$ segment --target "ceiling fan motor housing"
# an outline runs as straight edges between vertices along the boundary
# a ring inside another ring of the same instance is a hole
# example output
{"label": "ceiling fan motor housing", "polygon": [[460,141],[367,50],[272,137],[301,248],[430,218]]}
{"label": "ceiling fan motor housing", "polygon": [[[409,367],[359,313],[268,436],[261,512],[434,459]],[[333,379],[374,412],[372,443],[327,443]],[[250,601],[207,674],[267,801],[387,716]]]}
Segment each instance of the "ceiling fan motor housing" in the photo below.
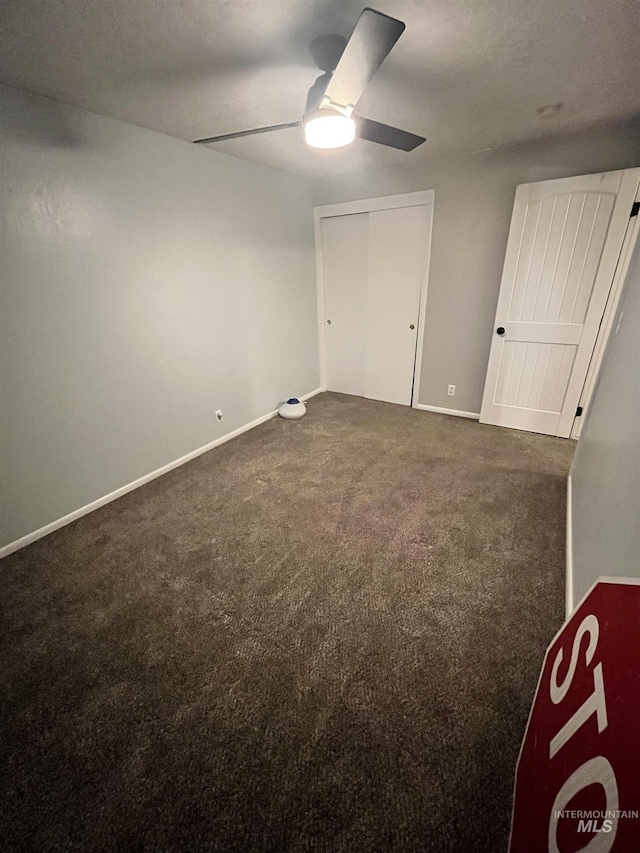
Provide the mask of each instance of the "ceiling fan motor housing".
{"label": "ceiling fan motor housing", "polygon": [[332,72],[326,72],[319,76],[309,90],[307,95],[305,109],[305,117],[309,114],[316,111],[320,106],[327,88],[332,76]]}

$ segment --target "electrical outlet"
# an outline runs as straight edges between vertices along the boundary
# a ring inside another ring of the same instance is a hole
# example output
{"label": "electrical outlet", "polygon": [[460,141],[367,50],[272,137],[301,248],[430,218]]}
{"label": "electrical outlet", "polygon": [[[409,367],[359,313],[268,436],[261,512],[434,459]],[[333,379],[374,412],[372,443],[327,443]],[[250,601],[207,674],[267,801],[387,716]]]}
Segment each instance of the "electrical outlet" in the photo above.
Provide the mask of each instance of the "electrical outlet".
{"label": "electrical outlet", "polygon": [[220,410],[216,410],[215,414],[217,422],[221,422],[223,419],[223,411],[219,409]]}
{"label": "electrical outlet", "polygon": [[456,386],[452,384],[451,383],[448,387],[448,395],[451,396],[455,396]]}

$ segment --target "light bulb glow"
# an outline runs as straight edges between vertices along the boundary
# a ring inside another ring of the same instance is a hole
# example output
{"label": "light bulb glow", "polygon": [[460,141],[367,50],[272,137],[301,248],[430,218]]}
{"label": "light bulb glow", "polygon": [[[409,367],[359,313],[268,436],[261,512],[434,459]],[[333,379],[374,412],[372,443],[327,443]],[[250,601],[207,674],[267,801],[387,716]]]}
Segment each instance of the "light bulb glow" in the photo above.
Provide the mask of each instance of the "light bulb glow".
{"label": "light bulb glow", "polygon": [[355,140],[356,126],[354,119],[334,111],[326,110],[318,110],[312,117],[305,121],[304,126],[305,141],[310,147],[326,149],[344,147]]}

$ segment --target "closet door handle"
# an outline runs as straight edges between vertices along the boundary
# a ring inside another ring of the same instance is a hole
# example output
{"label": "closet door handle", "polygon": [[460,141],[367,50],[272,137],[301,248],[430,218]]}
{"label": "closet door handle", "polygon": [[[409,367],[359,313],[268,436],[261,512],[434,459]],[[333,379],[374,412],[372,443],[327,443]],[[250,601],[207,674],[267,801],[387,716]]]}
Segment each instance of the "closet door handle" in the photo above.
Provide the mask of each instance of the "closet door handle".
{"label": "closet door handle", "polygon": [[331,324],[331,320],[329,318],[327,321],[327,325],[330,325]]}
{"label": "closet door handle", "polygon": [[415,325],[414,324],[410,324],[409,328],[412,330],[415,329]]}

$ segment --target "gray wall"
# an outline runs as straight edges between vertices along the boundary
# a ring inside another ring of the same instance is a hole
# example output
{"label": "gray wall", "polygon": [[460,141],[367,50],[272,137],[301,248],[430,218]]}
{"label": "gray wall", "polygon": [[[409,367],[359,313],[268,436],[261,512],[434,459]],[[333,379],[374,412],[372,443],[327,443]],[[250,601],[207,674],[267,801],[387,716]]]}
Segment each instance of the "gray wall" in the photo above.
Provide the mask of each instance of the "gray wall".
{"label": "gray wall", "polygon": [[571,470],[572,565],[573,599],[568,605],[572,610],[599,575],[640,577],[640,243],[628,274],[617,317],[613,326],[614,332],[622,316],[622,321],[616,334],[612,333],[594,398],[575,453]]}
{"label": "gray wall", "polygon": [[[315,278],[311,184],[302,178],[205,150],[177,140],[0,86],[0,495],[0,547],[45,525],[267,413],[292,394],[305,394],[318,386]],[[224,421],[217,425],[213,412],[223,408]]]}
{"label": "gray wall", "polygon": [[[447,158],[427,159],[421,164],[359,173],[317,183],[316,204],[326,204],[426,189],[435,189],[434,220],[421,385],[418,399],[420,403],[478,413],[480,409],[495,312],[515,190],[518,184],[562,177],[640,166],[640,125],[639,121],[509,147]],[[456,397],[446,396],[449,383],[457,386]]]}

